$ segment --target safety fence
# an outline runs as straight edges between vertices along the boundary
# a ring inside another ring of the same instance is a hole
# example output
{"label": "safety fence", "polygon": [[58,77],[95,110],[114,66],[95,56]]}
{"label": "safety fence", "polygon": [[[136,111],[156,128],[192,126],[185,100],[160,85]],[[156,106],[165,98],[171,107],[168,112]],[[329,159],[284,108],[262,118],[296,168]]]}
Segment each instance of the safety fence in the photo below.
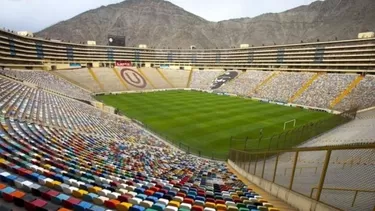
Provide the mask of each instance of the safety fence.
{"label": "safety fence", "polygon": [[282,150],[248,151],[238,150],[232,149],[229,154],[229,160],[233,162],[245,171],[250,174],[279,185],[336,208],[343,210],[357,210],[370,211],[375,209],[375,143],[364,143],[360,144],[329,146],[286,149]]}

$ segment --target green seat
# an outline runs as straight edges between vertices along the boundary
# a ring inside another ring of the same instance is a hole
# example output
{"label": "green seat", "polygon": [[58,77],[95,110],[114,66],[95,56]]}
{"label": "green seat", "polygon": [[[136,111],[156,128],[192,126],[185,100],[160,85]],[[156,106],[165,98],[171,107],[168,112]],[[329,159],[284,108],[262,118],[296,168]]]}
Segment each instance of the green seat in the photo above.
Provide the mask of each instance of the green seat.
{"label": "green seat", "polygon": [[238,203],[236,206],[240,209],[241,208],[246,208],[246,205],[242,203]]}

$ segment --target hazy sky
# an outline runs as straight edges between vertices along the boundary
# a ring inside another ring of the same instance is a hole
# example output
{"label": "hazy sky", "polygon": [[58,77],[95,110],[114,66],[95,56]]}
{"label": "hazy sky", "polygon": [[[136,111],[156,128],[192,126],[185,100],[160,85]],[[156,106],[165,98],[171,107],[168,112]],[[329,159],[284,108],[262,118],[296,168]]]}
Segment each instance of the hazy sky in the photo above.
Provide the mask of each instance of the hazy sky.
{"label": "hazy sky", "polygon": [[[20,31],[30,31],[35,32],[47,27],[60,21],[69,19],[87,10],[106,5],[120,2],[124,0],[0,0],[0,28],[4,28]],[[315,0],[168,0],[171,2],[189,11],[210,21],[219,21],[233,18],[248,17],[253,17],[264,13],[273,12],[280,12],[297,6],[309,4]]]}

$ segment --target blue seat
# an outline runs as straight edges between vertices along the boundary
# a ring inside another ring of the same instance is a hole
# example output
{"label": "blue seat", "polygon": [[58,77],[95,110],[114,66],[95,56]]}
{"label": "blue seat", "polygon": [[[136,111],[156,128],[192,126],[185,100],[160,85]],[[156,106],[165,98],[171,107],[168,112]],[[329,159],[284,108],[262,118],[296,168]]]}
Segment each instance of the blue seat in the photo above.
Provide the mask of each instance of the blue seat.
{"label": "blue seat", "polygon": [[15,175],[8,175],[6,178],[6,182],[10,185],[15,186],[15,181],[17,178],[17,176]]}
{"label": "blue seat", "polygon": [[80,204],[74,205],[74,211],[84,211],[92,207],[94,205],[88,202],[82,201],[83,202],[78,203]]}
{"label": "blue seat", "polygon": [[61,194],[57,195],[58,196],[52,198],[51,201],[56,204],[60,204],[64,201],[70,198],[68,195],[64,194]]}
{"label": "blue seat", "polygon": [[14,193],[12,192],[17,191],[13,188],[11,187],[7,187],[1,190],[0,191],[1,194],[6,193],[7,194]]}
{"label": "blue seat", "polygon": [[153,194],[154,197],[159,198],[163,197],[164,195],[164,194],[160,192],[157,192]]}
{"label": "blue seat", "polygon": [[147,195],[143,194],[139,194],[134,197],[142,199],[142,201],[146,199],[147,197]]}
{"label": "blue seat", "polygon": [[129,210],[130,211],[143,211],[146,209],[144,207],[137,205],[132,206]]}
{"label": "blue seat", "polygon": [[100,197],[98,195],[93,193],[90,193],[83,196],[83,198],[84,200],[89,202],[93,202],[94,197],[95,198],[96,198]]}
{"label": "blue seat", "polygon": [[145,191],[145,189],[141,188],[137,188],[133,191],[139,194],[140,193],[144,193]]}
{"label": "blue seat", "polygon": [[156,203],[158,199],[158,198],[153,196],[149,196],[145,199],[154,203]]}
{"label": "blue seat", "polygon": [[88,211],[105,211],[106,209],[102,207],[95,205],[90,208],[86,209]]}
{"label": "blue seat", "polygon": [[32,180],[34,182],[38,182],[40,175],[40,174],[34,172],[34,174],[33,172],[30,176],[30,180]]}

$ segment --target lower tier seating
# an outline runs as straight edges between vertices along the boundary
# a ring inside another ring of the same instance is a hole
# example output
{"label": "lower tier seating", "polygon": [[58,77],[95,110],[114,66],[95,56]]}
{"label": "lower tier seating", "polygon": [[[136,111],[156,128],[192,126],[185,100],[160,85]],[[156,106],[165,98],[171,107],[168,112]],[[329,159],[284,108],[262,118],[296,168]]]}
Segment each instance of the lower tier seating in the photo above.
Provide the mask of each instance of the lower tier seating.
{"label": "lower tier seating", "polygon": [[[164,210],[171,211],[185,210],[200,211],[229,210],[233,211],[276,210],[269,202],[247,187],[231,173],[223,162],[202,159],[182,152],[165,144],[128,122],[123,122],[117,117],[105,114],[90,106],[27,86],[15,81],[0,77],[1,96],[0,101],[1,110],[0,119],[0,199],[5,205],[4,209],[49,210],[91,210],[160,211]],[[22,118],[29,114],[29,118]]]}

